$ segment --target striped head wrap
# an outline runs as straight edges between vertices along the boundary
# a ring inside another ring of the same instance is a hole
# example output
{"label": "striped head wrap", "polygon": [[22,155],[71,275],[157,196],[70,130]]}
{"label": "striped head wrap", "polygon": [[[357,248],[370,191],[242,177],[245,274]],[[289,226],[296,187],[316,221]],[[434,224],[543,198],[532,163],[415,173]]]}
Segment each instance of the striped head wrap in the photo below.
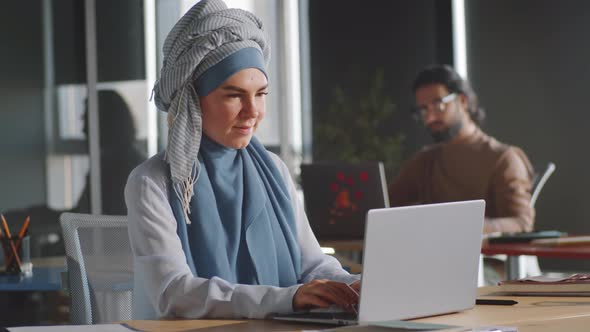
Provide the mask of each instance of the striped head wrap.
{"label": "striped head wrap", "polygon": [[222,0],[202,0],[190,9],[176,24],[166,38],[163,49],[164,58],[160,77],[153,89],[155,103],[159,110],[169,113],[168,118],[169,132],[165,158],[170,167],[172,183],[176,194],[179,198],[187,221],[194,187],[200,171],[200,166],[197,158],[202,138],[202,118],[199,97],[207,94],[234,73],[245,67],[235,67],[236,62],[232,60],[234,71],[227,69],[227,65],[221,70],[215,68],[221,66],[224,60],[246,49],[256,50],[262,60],[258,61],[259,65],[249,65],[265,71],[261,66],[266,66],[270,57],[270,46],[260,20],[250,12],[238,9],[228,9]]}

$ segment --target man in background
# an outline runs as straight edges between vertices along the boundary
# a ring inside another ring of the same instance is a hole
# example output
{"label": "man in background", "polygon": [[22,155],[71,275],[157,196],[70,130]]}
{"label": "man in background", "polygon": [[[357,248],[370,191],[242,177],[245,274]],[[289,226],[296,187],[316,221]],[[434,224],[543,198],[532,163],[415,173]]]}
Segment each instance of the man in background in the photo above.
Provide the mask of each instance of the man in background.
{"label": "man in background", "polygon": [[419,73],[412,86],[415,99],[414,116],[421,121],[433,137],[435,143],[424,148],[403,165],[398,176],[389,187],[390,206],[398,206],[478,199],[484,199],[486,203],[486,219],[484,225],[484,233],[497,232],[524,232],[533,230],[535,211],[530,205],[533,170],[528,158],[520,148],[501,143],[481,130],[480,126],[485,116],[483,110],[478,107],[477,97],[467,81],[461,78],[450,66],[430,66]]}

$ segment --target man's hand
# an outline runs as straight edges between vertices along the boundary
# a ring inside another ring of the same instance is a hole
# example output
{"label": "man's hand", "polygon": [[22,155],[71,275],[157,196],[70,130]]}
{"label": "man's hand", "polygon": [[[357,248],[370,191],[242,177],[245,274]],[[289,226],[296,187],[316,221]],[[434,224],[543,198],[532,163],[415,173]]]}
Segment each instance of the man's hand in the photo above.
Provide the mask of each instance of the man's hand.
{"label": "man's hand", "polygon": [[327,280],[315,280],[300,286],[293,298],[293,307],[295,310],[299,310],[315,308],[325,308],[332,305],[336,305],[348,311],[354,312],[353,304],[354,305],[358,304],[359,296],[358,292],[353,287],[345,283]]}

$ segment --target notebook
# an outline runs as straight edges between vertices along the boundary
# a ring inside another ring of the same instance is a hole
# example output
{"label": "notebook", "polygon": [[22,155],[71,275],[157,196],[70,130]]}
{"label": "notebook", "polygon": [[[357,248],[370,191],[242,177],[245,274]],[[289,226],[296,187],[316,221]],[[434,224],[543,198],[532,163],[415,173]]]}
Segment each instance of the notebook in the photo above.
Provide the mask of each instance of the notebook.
{"label": "notebook", "polygon": [[501,294],[525,296],[582,296],[586,297],[590,296],[590,274],[579,273],[560,277],[540,276],[530,277],[514,280],[501,281],[493,294]]}
{"label": "notebook", "polygon": [[321,240],[334,240],[343,239],[348,240],[363,239],[365,227],[365,217],[368,209],[384,208],[389,206],[385,173],[381,162],[366,162],[357,164],[341,163],[317,163],[301,165],[301,177],[306,213],[315,236]]}
{"label": "notebook", "polygon": [[490,235],[486,237],[489,244],[510,243],[527,243],[539,239],[553,239],[563,237],[567,235],[567,233],[555,230],[546,230],[544,231],[525,232],[519,233],[502,233]]}
{"label": "notebook", "polygon": [[456,202],[370,210],[367,215],[363,257],[363,267],[358,318],[339,312],[335,318],[324,312],[298,313],[274,316],[275,319],[308,322],[347,325],[363,322],[369,323],[379,321],[411,319],[460,311],[471,308],[475,305],[479,259],[481,244],[485,205],[483,200]]}

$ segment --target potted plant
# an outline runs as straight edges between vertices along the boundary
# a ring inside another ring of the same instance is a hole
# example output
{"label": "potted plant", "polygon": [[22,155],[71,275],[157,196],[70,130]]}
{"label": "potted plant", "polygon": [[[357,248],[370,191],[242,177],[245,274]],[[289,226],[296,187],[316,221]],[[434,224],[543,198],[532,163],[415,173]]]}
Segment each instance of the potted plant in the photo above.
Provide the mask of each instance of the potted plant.
{"label": "potted plant", "polygon": [[354,94],[345,90],[338,86],[334,88],[332,102],[326,111],[317,117],[314,126],[314,161],[341,161],[355,163],[366,161],[383,161],[387,177],[391,179],[399,167],[401,160],[402,144],[404,137],[401,133],[391,132],[390,128],[397,108],[384,85],[384,75],[383,70],[378,70],[370,79],[369,84],[358,84],[358,86],[367,88],[355,88]]}

